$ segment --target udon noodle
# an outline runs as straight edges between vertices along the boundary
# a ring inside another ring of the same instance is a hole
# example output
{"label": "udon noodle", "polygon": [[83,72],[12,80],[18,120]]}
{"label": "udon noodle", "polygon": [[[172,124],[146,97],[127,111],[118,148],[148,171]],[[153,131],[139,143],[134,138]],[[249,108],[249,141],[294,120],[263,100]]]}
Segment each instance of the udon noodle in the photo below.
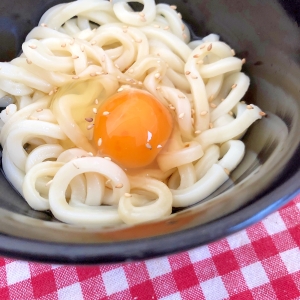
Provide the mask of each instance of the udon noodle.
{"label": "udon noodle", "polygon": [[[1,132],[0,139],[3,150],[3,169],[8,179],[34,210],[50,210],[57,219],[66,223],[101,226],[124,223],[133,224],[162,218],[171,214],[173,207],[186,207],[206,198],[226,181],[230,174],[243,159],[245,147],[240,139],[250,125],[265,114],[254,104],[247,105],[242,100],[249,86],[249,77],[240,71],[245,60],[235,57],[234,51],[215,34],[211,34],[202,39],[191,41],[189,30],[174,6],[155,4],[154,0],[138,0],[143,6],[142,12],[133,11],[126,1],[80,0],[54,6],[43,15],[38,26],[29,33],[22,47],[22,54],[10,62],[0,64],[0,105],[5,108],[1,113]],[[144,169],[128,170],[119,166],[111,158],[100,154],[92,143],[93,126],[85,120],[95,114],[108,97],[126,89],[139,89],[149,92],[169,110],[173,117],[173,130],[168,142],[158,155],[154,163]]]}

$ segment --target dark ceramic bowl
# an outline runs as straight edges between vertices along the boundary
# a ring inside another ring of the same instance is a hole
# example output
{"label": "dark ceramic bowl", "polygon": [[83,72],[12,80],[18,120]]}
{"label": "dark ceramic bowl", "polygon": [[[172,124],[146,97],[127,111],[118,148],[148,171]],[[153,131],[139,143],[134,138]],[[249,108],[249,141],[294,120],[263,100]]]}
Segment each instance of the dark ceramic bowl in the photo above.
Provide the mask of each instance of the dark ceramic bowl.
{"label": "dark ceramic bowl", "polygon": [[[188,21],[197,36],[202,36],[212,32],[220,34],[222,39],[233,47],[241,58],[245,57],[247,61],[245,72],[250,75],[252,82],[246,101],[257,104],[268,114],[267,118],[255,123],[244,137],[247,150],[245,159],[231,175],[231,179],[218,189],[210,198],[215,197],[213,201],[205,201],[190,208],[183,210],[166,220],[124,228],[89,229],[55,222],[49,213],[33,211],[12,188],[0,173],[0,255],[35,261],[74,264],[92,264],[138,260],[178,252],[208,243],[242,229],[258,221],[287,202],[300,191],[300,119],[300,31],[298,25],[300,18],[299,1],[290,1],[250,0],[246,1],[234,0],[171,0],[182,14],[184,19]],[[9,60],[19,53],[21,44],[29,30],[36,25],[43,12],[51,6],[64,1],[56,0],[39,1],[31,0],[0,0],[0,60]]]}

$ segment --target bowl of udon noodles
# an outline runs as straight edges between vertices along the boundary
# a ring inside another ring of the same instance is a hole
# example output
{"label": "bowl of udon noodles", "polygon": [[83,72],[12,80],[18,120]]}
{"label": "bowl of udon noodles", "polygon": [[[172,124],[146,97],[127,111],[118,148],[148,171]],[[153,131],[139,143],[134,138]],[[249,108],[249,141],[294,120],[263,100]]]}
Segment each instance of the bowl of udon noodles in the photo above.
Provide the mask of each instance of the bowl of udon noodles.
{"label": "bowl of udon noodles", "polygon": [[219,239],[251,225],[282,206],[299,192],[300,114],[299,64],[300,32],[297,25],[300,15],[293,13],[295,2],[258,0],[246,1],[205,0],[197,1],[112,0],[42,1],[16,1],[2,0],[0,16],[0,107],[1,178],[0,184],[0,255],[48,263],[83,264],[126,262],[165,255],[193,248]]}

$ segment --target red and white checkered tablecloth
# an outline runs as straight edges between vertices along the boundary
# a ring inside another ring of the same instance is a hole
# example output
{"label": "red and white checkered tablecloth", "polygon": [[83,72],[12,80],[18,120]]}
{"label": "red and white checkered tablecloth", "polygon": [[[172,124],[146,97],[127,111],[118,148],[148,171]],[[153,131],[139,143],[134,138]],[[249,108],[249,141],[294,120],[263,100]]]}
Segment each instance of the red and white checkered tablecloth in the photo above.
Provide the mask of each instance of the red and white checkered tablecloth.
{"label": "red and white checkered tablecloth", "polygon": [[104,300],[150,300],[154,299],[175,300],[182,299],[186,300],[201,299],[213,300],[230,299],[244,300],[257,299],[267,300],[280,299],[300,299],[300,194],[294,200],[280,210],[267,217],[263,221],[225,239],[182,253],[165,257],[135,263],[86,267],[50,265],[19,261],[0,257],[0,299],[26,300],[30,299],[61,300],[99,299]]}

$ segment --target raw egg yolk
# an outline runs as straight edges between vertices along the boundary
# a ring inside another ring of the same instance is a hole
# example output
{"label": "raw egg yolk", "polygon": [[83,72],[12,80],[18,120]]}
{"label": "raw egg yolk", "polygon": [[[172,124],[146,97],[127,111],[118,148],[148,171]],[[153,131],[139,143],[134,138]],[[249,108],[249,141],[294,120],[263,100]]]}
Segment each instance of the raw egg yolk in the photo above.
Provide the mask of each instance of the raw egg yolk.
{"label": "raw egg yolk", "polygon": [[172,118],[168,109],[155,98],[147,92],[135,89],[130,89],[118,93],[109,98],[99,109],[95,121],[93,141],[103,155],[108,156],[115,162],[121,166],[127,168],[137,168],[146,166],[155,160],[155,158],[167,141],[172,131]]}

